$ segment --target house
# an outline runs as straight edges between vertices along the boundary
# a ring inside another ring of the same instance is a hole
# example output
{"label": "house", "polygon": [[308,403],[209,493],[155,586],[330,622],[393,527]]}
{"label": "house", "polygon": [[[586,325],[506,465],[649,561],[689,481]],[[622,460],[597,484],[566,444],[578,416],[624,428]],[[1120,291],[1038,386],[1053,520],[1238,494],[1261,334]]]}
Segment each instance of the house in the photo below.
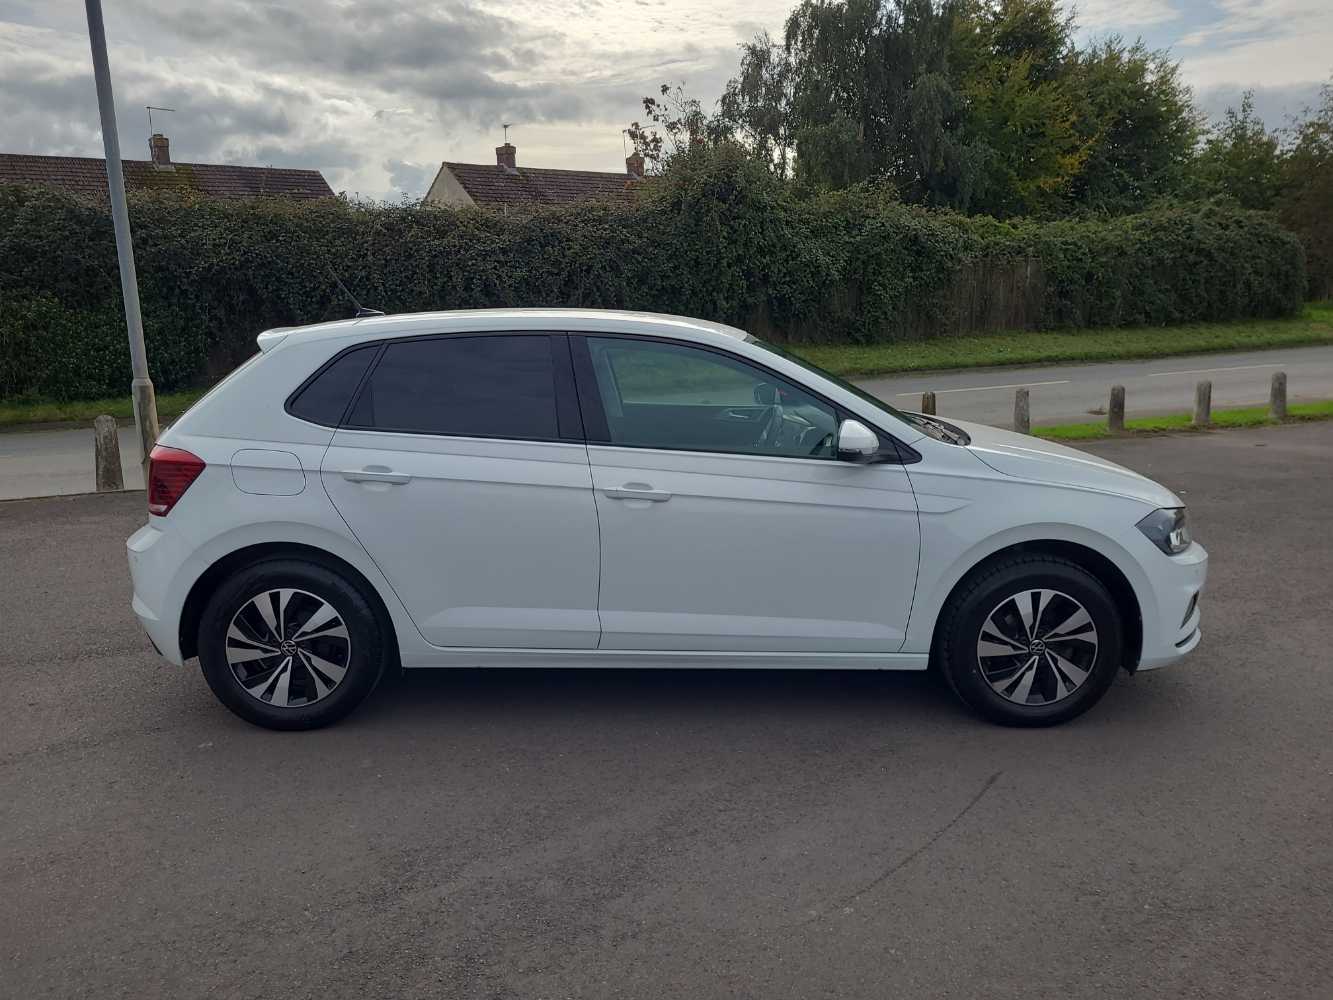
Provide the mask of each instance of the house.
{"label": "house", "polygon": [[[150,138],[151,160],[122,160],[126,190],[182,190],[216,198],[234,198],[272,196],[296,199],[332,198],[333,193],[319,170],[173,162],[170,157],[169,140],[159,132]],[[106,197],[108,192],[105,159],[97,158],[0,153],[0,185],[35,185],[61,189],[81,196]]]}
{"label": "house", "polygon": [[587,200],[611,200],[624,198],[644,177],[644,158],[636,153],[626,158],[626,172],[606,172],[541,168],[519,168],[516,163],[516,147],[508,142],[496,149],[495,165],[443,162],[423,201],[423,205],[441,207],[475,206],[490,210],[506,211],[510,208],[567,204]]}

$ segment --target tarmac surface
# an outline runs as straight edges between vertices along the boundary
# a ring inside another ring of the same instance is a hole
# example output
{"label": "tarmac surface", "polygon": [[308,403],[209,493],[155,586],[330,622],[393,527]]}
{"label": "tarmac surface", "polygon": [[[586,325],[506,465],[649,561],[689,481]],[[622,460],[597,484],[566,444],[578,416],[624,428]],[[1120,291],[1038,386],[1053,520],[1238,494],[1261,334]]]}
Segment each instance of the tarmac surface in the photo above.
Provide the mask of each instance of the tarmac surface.
{"label": "tarmac surface", "polygon": [[1119,680],[1092,713],[1056,730],[1010,731],[971,718],[930,675],[846,672],[453,671],[413,673],[386,685],[342,725],[304,735],[252,729],[216,704],[197,671],[158,660],[131,615],[122,540],[145,520],[142,493],[0,503],[0,998],[153,997],[1109,998],[1148,997],[1328,998],[1333,962],[1333,423],[1095,443],[1089,449],[1160,479],[1185,497],[1212,562],[1200,648],[1179,665]]}

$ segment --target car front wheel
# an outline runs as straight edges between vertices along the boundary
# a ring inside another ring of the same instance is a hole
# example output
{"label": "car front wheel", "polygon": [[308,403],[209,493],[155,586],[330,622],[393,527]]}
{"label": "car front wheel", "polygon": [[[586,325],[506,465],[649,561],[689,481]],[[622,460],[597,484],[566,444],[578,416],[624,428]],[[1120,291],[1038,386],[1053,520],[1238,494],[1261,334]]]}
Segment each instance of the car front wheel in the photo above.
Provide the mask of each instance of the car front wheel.
{"label": "car front wheel", "polygon": [[211,598],[201,618],[198,641],[201,668],[213,693],[233,712],[249,722],[272,729],[291,730],[318,728],[339,720],[359,705],[375,689],[389,657],[382,629],[366,596],[342,575],[323,565],[286,558],[258,563],[240,571],[224,581]]}
{"label": "car front wheel", "polygon": [[1078,565],[1055,557],[1016,556],[993,565],[967,581],[950,600],[942,616],[937,647],[938,662],[951,687],[969,707],[993,721],[1014,726],[1041,726],[1062,723],[1086,711],[1106,693],[1122,660],[1122,624],[1115,602],[1100,581]]}

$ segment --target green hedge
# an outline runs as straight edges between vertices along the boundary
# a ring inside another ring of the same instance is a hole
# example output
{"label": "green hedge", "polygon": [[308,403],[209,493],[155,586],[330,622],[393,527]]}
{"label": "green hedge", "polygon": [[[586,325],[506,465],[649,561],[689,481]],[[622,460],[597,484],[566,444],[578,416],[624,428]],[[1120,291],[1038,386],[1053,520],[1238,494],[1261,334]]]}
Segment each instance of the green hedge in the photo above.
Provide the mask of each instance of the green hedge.
{"label": "green hedge", "polygon": [[[532,305],[633,308],[718,319],[779,339],[813,342],[877,342],[916,339],[1001,326],[1149,325],[1295,314],[1301,307],[1305,279],[1301,245],[1264,215],[1216,207],[1174,208],[1106,221],[1001,223],[903,207],[872,188],[797,201],[763,170],[725,153],[689,162],[626,205],[597,204],[511,215],[328,202],[210,201],[166,192],[131,196],[131,214],[150,363],[156,385],[165,392],[225,371],[254,350],[254,336],[264,328],[345,317],[350,309],[329,274],[334,270],[364,303],[389,311]],[[130,376],[112,228],[105,207],[48,190],[0,188],[0,397],[88,398],[122,392]]]}

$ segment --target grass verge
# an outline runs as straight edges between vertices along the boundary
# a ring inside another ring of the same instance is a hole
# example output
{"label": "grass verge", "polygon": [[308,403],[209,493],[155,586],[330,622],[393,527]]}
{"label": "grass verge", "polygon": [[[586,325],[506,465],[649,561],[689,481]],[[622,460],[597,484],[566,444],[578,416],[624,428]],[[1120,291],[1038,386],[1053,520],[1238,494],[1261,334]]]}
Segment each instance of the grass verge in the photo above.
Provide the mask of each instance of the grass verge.
{"label": "grass verge", "polygon": [[908,343],[861,345],[791,345],[787,349],[836,374],[857,377],[929,370],[940,370],[1003,365],[1130,360],[1222,351],[1268,349],[1333,343],[1333,303],[1309,304],[1300,316],[1288,319],[1141,328],[1102,328],[1062,331],[1025,331],[977,336],[963,336]]}
{"label": "grass verge", "polygon": [[[131,398],[127,395],[123,397],[84,401],[19,401],[0,403],[0,428],[49,423],[91,424],[98,415],[108,414],[118,419],[130,419],[133,415]],[[206,392],[207,388],[157,395],[159,418],[163,423],[180,415]]]}
{"label": "grass verge", "polygon": [[[1276,425],[1283,422],[1272,419],[1266,406],[1217,410],[1212,413],[1212,423],[1205,428],[1192,425],[1190,413],[1126,420],[1126,435],[1113,435],[1108,431],[1105,423],[1082,423],[1032,427],[1033,436],[1059,441],[1083,441],[1125,436],[1144,435],[1168,432],[1191,431]],[[1333,400],[1289,405],[1286,423],[1333,419]]]}

